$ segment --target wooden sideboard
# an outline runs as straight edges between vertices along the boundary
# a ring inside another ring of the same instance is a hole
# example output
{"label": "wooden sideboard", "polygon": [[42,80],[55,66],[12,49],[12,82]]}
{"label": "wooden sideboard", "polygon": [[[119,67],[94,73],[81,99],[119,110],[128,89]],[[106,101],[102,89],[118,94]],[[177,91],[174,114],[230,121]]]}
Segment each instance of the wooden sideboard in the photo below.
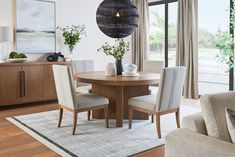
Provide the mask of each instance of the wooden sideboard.
{"label": "wooden sideboard", "polygon": [[0,106],[3,106],[19,104],[37,102],[55,100],[57,99],[57,96],[55,88],[52,66],[54,64],[69,65],[69,62],[27,62],[25,63],[4,63],[0,64]]}

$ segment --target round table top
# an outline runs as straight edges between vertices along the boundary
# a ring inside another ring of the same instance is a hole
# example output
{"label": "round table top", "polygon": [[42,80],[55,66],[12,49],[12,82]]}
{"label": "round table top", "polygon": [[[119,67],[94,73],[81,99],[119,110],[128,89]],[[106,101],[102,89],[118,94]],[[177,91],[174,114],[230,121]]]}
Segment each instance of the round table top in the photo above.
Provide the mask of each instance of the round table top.
{"label": "round table top", "polygon": [[135,77],[119,76],[105,76],[105,72],[87,72],[83,73],[79,73],[75,75],[74,79],[77,81],[85,83],[96,84],[102,85],[119,86],[126,86],[145,85],[149,85],[159,83],[160,79],[160,74],[156,73],[146,73],[142,72],[138,74],[140,75]]}

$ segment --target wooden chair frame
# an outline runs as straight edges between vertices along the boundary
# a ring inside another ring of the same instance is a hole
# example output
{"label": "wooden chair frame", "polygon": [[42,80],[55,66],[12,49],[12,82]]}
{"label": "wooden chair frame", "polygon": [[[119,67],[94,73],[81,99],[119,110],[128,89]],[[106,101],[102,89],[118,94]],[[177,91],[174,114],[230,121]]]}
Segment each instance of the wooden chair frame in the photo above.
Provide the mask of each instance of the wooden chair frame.
{"label": "wooden chair frame", "polygon": [[71,108],[66,105],[59,105],[59,114],[58,127],[62,126],[61,125],[63,115],[63,111],[64,109],[73,113],[73,124],[72,135],[74,135],[76,130],[77,122],[77,117],[78,113],[84,112],[88,111],[88,121],[90,121],[91,111],[93,110],[97,110],[104,109],[105,120],[105,124],[106,128],[109,128],[108,110],[108,104],[104,104],[106,105],[101,105],[101,106],[85,108],[79,109],[75,109]]}
{"label": "wooden chair frame", "polygon": [[151,120],[153,124],[154,122],[154,114],[156,117],[156,125],[158,138],[161,138],[161,133],[160,120],[160,116],[172,113],[175,113],[176,119],[177,128],[180,128],[180,110],[179,108],[175,109],[173,109],[161,112],[156,112],[145,109],[144,109],[137,107],[129,105],[129,129],[133,128],[132,127],[133,112],[134,110],[142,112],[147,113],[150,115],[151,115]]}

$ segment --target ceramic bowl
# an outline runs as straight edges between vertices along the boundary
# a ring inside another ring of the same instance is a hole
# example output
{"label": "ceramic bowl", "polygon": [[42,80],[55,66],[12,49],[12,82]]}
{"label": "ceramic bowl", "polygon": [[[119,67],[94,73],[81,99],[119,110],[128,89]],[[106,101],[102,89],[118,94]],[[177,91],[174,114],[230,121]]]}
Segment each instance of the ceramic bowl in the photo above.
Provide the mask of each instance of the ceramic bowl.
{"label": "ceramic bowl", "polygon": [[25,58],[18,58],[14,59],[8,59],[9,62],[16,63],[22,63],[27,61],[29,59]]}

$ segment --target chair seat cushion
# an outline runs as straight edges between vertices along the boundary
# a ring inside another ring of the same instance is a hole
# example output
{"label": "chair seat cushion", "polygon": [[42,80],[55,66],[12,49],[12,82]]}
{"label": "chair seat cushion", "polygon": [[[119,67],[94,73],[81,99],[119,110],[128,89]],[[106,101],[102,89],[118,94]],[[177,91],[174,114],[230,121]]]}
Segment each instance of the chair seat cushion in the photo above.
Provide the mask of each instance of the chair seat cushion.
{"label": "chair seat cushion", "polygon": [[158,87],[153,85],[151,85],[150,87],[149,85],[150,95],[157,95],[158,89]]}
{"label": "chair seat cushion", "polygon": [[76,93],[80,94],[84,94],[91,93],[92,86],[91,85],[87,85],[85,86],[81,86],[77,88],[76,89]]}
{"label": "chair seat cushion", "polygon": [[92,94],[85,94],[77,96],[77,102],[78,102],[76,106],[76,109],[87,108],[100,106],[109,104],[109,100],[105,97],[100,96],[96,96]]}
{"label": "chair seat cushion", "polygon": [[134,97],[130,99],[129,98],[128,104],[132,106],[148,110],[153,111],[155,111],[156,103],[156,95],[146,95],[148,96],[144,96]]}

